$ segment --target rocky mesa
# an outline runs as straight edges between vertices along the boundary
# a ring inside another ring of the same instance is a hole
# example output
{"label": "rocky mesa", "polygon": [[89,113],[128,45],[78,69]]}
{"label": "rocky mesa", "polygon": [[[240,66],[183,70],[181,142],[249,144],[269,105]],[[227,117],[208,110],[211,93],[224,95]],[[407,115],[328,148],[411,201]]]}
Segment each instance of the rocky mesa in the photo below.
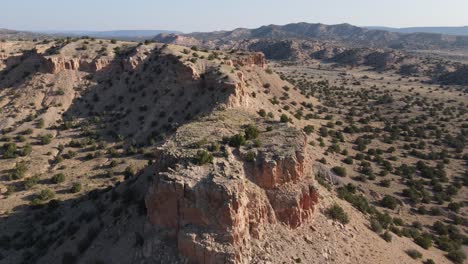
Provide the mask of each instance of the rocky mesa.
{"label": "rocky mesa", "polygon": [[[246,159],[247,151],[243,148],[238,149],[226,146],[224,157],[215,157],[212,164],[201,166],[180,164],[183,155],[181,151],[189,147],[190,143],[169,144],[161,149],[157,159],[158,169],[145,200],[150,223],[170,234],[175,241],[180,253],[194,263],[249,263],[252,239],[262,239],[271,224],[281,223],[293,229],[309,221],[313,215],[318,200],[311,169],[311,161],[307,152],[305,134],[285,125],[276,127],[274,132],[260,133],[263,146],[255,149],[255,159]],[[203,123],[182,127],[175,136],[174,142],[183,142],[188,133],[193,138],[192,130],[199,131],[194,127],[204,127],[211,131],[203,131],[203,134],[216,135],[220,123],[215,125]],[[229,114],[248,115],[230,110]],[[236,127],[236,124],[228,124],[225,120],[224,125]],[[213,140],[223,140],[212,136]]]}

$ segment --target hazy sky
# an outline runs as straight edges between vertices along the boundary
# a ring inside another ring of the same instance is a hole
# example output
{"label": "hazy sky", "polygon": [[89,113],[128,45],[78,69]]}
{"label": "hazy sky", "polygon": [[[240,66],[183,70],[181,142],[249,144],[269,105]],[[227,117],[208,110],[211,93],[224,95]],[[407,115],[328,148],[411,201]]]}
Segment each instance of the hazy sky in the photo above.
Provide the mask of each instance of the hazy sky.
{"label": "hazy sky", "polygon": [[468,0],[165,0],[5,0],[0,0],[0,28],[5,28],[27,30],[103,30],[126,29],[159,29],[178,30],[186,32],[197,31],[210,31],[220,29],[233,29],[237,27],[247,27],[251,28],[269,24],[285,24],[293,22],[304,22],[334,24],[345,22],[361,26],[386,26],[397,27],[420,26],[455,26],[468,25]]}

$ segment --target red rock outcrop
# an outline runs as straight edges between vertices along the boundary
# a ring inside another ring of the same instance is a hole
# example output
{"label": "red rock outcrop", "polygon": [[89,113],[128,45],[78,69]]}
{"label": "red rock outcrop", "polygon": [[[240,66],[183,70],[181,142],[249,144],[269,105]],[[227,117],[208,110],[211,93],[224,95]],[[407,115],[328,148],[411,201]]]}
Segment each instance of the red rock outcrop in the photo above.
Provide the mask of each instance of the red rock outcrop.
{"label": "red rock outcrop", "polygon": [[[263,68],[267,67],[266,66],[266,62],[265,57],[263,53],[255,53],[245,56],[241,56],[237,58],[231,60],[234,67],[238,66],[242,67],[243,66],[255,66]],[[229,61],[228,64],[232,64]]]}
{"label": "red rock outcrop", "polygon": [[70,70],[91,72],[95,72],[103,69],[108,66],[112,63],[112,58],[100,58],[92,60],[88,60],[84,59],[54,56],[45,58],[45,62],[44,63],[46,72],[53,74],[59,73],[64,70]]}
{"label": "red rock outcrop", "polygon": [[[159,159],[160,169],[157,173],[146,197],[149,222],[155,226],[170,231],[181,255],[185,257],[192,263],[248,263],[251,240],[263,237],[269,225],[280,223],[296,228],[308,221],[312,216],[318,200],[316,191],[312,184],[311,178],[306,171],[306,142],[304,133],[283,126],[280,133],[272,132],[264,139],[266,146],[259,149],[258,158],[255,164],[244,164],[233,158],[216,160],[215,165],[195,166],[176,165],[181,162],[164,154],[164,150],[160,150]],[[278,142],[284,136],[284,132],[291,136],[285,141],[280,142],[285,148],[277,148]]]}

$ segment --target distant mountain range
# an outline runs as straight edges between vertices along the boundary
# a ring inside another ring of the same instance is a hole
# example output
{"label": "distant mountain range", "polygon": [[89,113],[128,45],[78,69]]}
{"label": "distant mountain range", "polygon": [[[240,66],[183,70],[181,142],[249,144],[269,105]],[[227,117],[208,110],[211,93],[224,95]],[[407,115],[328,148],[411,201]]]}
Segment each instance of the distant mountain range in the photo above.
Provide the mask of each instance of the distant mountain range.
{"label": "distant mountain range", "polygon": [[97,38],[102,38],[106,39],[110,38],[123,39],[133,40],[150,39],[159,34],[182,34],[178,31],[164,30],[116,30],[114,31],[39,31],[37,32],[50,35],[61,36],[69,36],[73,37],[86,36]]}
{"label": "distant mountain range", "polygon": [[414,27],[402,28],[380,27],[366,27],[370,29],[383,30],[393,32],[408,34],[415,33],[429,33],[442,34],[451,35],[468,36],[468,26],[464,26],[460,27]]}
{"label": "distant mountain range", "polygon": [[28,32],[24,31],[19,31],[7,29],[0,28],[0,40],[3,39],[8,40],[27,39],[33,39],[38,38],[36,39],[41,39],[46,37],[44,34]]}
{"label": "distant mountain range", "polygon": [[184,37],[190,37],[205,43],[209,42],[217,46],[224,45],[229,45],[233,42],[238,42],[243,40],[260,39],[267,39],[284,40],[288,39],[315,40],[329,42],[334,42],[341,45],[375,48],[436,49],[468,48],[468,36],[456,36],[438,33],[412,33],[406,34],[379,29],[374,29],[359,27],[348,24],[327,25],[318,23],[317,24],[305,23],[294,23],[285,25],[272,25],[264,26],[254,29],[239,28],[231,31],[220,31],[214,32],[185,34]]}
{"label": "distant mountain range", "polygon": [[165,30],[126,30],[104,31],[37,31],[32,33],[12,30],[0,30],[0,38],[12,39],[17,38],[36,38],[45,36],[60,37],[68,36],[73,37],[87,36],[97,38],[141,41],[147,39],[153,39],[160,42],[175,43],[180,42],[193,44],[200,43],[210,47],[231,46],[244,40],[262,39],[279,40],[288,40],[292,39],[321,41],[341,45],[355,47],[382,48],[411,49],[468,49],[468,27],[436,27],[404,28],[400,29],[380,27],[359,27],[348,24],[327,25],[318,23],[293,23],[285,25],[268,25],[253,29],[240,28],[229,31],[197,32],[186,34],[177,31]]}

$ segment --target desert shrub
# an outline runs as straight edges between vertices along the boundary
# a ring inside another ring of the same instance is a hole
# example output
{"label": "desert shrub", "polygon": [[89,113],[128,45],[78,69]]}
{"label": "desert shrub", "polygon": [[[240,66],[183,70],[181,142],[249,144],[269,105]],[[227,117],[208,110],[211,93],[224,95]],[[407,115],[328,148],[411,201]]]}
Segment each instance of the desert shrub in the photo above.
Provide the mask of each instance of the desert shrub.
{"label": "desert shrub", "polygon": [[23,185],[26,190],[28,190],[30,189],[37,184],[39,180],[39,176],[38,175],[34,175],[34,176],[27,178],[24,180]]}
{"label": "desert shrub", "polygon": [[7,143],[3,145],[3,158],[6,159],[16,158],[17,156],[17,147],[15,143]]}
{"label": "desert shrub", "polygon": [[432,245],[432,239],[426,234],[427,235],[422,235],[415,238],[415,243],[419,245],[420,246],[425,249],[429,249]]}
{"label": "desert shrub", "polygon": [[32,146],[30,144],[26,144],[20,151],[19,154],[24,157],[29,155],[32,151]]}
{"label": "desert shrub", "polygon": [[71,159],[75,157],[76,157],[77,153],[77,152],[70,150],[65,154],[62,156],[66,159]]}
{"label": "desert shrub", "polygon": [[332,219],[341,222],[342,224],[346,224],[349,223],[349,218],[347,214],[343,209],[342,207],[337,204],[335,204],[328,208],[326,214]]}
{"label": "desert shrub", "polygon": [[444,225],[442,222],[438,221],[436,221],[433,225],[432,227],[435,232],[439,235],[448,235],[448,226]]}
{"label": "desert shrub", "polygon": [[26,162],[20,162],[16,163],[15,167],[9,174],[9,179],[11,180],[15,180],[22,179],[28,169]]}
{"label": "desert shrub", "polygon": [[260,132],[257,127],[251,124],[250,124],[245,128],[244,133],[245,131],[245,136],[246,140],[252,140],[258,138]]}
{"label": "desert shrub", "polygon": [[391,242],[392,240],[392,234],[391,236],[390,232],[387,231],[385,232],[380,236],[387,242]]}
{"label": "desert shrub", "polygon": [[241,134],[239,134],[232,136],[229,140],[229,145],[232,147],[237,147],[237,148],[243,145],[245,145],[246,141],[245,136]]}
{"label": "desert shrub", "polygon": [[39,128],[43,128],[45,125],[45,123],[43,119],[39,119],[36,124],[36,127]]}
{"label": "desert shrub", "polygon": [[320,136],[323,137],[327,137],[329,135],[329,131],[327,127],[321,127],[319,130]]}
{"label": "desert shrub", "polygon": [[393,220],[391,216],[387,213],[380,213],[379,211],[375,210],[373,212],[375,219],[379,222],[382,227],[386,229],[391,225]]}
{"label": "desert shrub", "polygon": [[383,229],[382,226],[379,221],[373,218],[370,221],[370,226],[371,230],[377,233],[381,233]]}
{"label": "desert shrub", "polygon": [[246,159],[244,160],[248,162],[252,162],[254,161],[256,156],[255,152],[251,151],[248,151],[245,155],[244,159]]}
{"label": "desert shrub", "polygon": [[389,195],[385,195],[383,199],[380,201],[380,205],[384,207],[392,210],[396,208],[399,204],[400,203],[398,199],[394,197]]}
{"label": "desert shrub", "polygon": [[200,165],[204,165],[205,164],[210,163],[213,161],[213,157],[212,154],[205,150],[199,150],[197,153],[197,154],[194,159],[196,164]]}
{"label": "desert shrub", "polygon": [[45,135],[40,135],[39,137],[39,141],[41,145],[46,145],[50,144],[53,137],[51,134],[47,134]]}
{"label": "desert shrub", "polygon": [[412,188],[408,188],[403,190],[403,195],[411,200],[411,202],[415,203],[419,203],[421,200],[421,194],[416,190]]}
{"label": "desert shrub", "polygon": [[267,114],[265,110],[264,109],[260,109],[258,113],[261,117],[266,117]]}
{"label": "desert shrub", "polygon": [[207,138],[204,138],[198,141],[193,144],[195,148],[201,148],[207,144],[208,144],[208,142]]}
{"label": "desert shrub", "polygon": [[56,184],[63,183],[65,180],[65,175],[63,173],[59,173],[55,175],[52,178],[52,182]]}
{"label": "desert shrub", "polygon": [[117,166],[118,165],[118,161],[116,160],[112,160],[109,165],[109,167],[111,167],[112,168]]}
{"label": "desert shrub", "polygon": [[30,135],[34,132],[33,131],[30,127],[29,129],[27,129],[21,133],[24,135]]}
{"label": "desert shrub", "polygon": [[253,146],[257,148],[262,146],[262,142],[258,139],[254,139],[253,142]]}
{"label": "desert shrub", "polygon": [[404,221],[400,218],[395,217],[394,219],[393,217],[393,223],[398,226],[402,226],[404,225]]}
{"label": "desert shrub", "polygon": [[391,181],[388,179],[384,179],[386,180],[382,180],[380,183],[380,184],[382,187],[386,187],[387,188],[391,186]]}
{"label": "desert shrub", "polygon": [[289,118],[286,114],[282,114],[280,117],[280,122],[285,123],[289,122]]}
{"label": "desert shrub", "polygon": [[409,250],[406,251],[406,252],[411,258],[415,259],[422,258],[422,254],[418,251],[413,249]]}
{"label": "desert shrub", "polygon": [[310,125],[306,125],[303,130],[304,130],[304,132],[308,135],[310,135],[314,130],[314,126]]}
{"label": "desert shrub", "polygon": [[73,183],[73,184],[70,191],[72,192],[70,193],[77,193],[81,191],[82,189],[82,184],[78,182],[77,182]]}
{"label": "desert shrub", "polygon": [[328,147],[327,151],[331,153],[339,153],[340,151],[340,146],[338,144],[334,143]]}
{"label": "desert shrub", "polygon": [[216,142],[215,142],[211,144],[208,149],[212,152],[219,152],[221,150],[221,146],[220,143]]}
{"label": "desert shrub", "polygon": [[343,177],[347,177],[345,176],[347,175],[346,168],[340,166],[336,166],[332,168],[332,171],[339,176]]}
{"label": "desert shrub", "polygon": [[370,206],[368,201],[365,197],[361,195],[357,195],[353,194],[354,192],[350,190],[349,185],[347,186],[338,188],[338,198],[343,199],[352,204],[353,208],[354,207],[363,213],[369,213],[372,211],[372,207]]}
{"label": "desert shrub", "polygon": [[463,264],[466,259],[466,255],[463,251],[459,250],[452,250],[454,251],[450,251],[447,255],[447,259],[448,258],[453,262],[459,264]]}
{"label": "desert shrub", "polygon": [[427,260],[422,263],[424,264],[435,264],[435,261],[431,259],[427,259]]}
{"label": "desert shrub", "polygon": [[[65,91],[61,88],[60,88],[56,91],[56,95],[60,95],[60,96],[65,94]],[[83,51],[85,47],[86,47],[84,44],[83,49]]]}
{"label": "desert shrub", "polygon": [[45,189],[43,190],[39,193],[38,198],[42,201],[46,201],[54,198],[55,196],[55,192],[49,189]]}
{"label": "desert shrub", "polygon": [[452,202],[448,204],[448,209],[454,212],[458,213],[459,211],[463,206],[463,204],[462,203]]}
{"label": "desert shrub", "polygon": [[345,157],[347,158],[343,159],[343,161],[345,164],[349,164],[349,165],[353,164],[353,159],[350,157]]}

